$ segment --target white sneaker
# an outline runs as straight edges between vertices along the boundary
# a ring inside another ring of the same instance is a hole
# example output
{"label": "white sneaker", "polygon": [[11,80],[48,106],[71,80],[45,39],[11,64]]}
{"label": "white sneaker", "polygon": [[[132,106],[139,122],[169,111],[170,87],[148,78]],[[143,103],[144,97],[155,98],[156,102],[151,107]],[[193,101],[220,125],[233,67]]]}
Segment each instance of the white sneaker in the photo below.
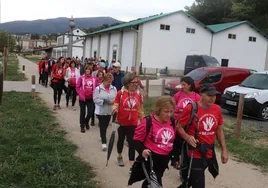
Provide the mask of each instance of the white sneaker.
{"label": "white sneaker", "polygon": [[106,151],[107,149],[107,148],[106,144],[102,144],[102,151]]}

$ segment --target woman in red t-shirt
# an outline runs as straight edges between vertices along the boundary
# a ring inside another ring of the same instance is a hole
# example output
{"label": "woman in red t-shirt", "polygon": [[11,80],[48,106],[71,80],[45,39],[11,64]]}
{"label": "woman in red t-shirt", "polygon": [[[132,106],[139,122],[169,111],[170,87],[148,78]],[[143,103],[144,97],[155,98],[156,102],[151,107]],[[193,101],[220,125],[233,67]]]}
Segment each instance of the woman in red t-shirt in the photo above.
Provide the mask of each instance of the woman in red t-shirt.
{"label": "woman in red t-shirt", "polygon": [[134,164],[135,156],[135,150],[133,144],[133,139],[134,131],[137,126],[139,119],[143,119],[144,115],[143,104],[143,98],[141,94],[137,89],[138,84],[136,75],[132,73],[128,73],[124,76],[123,81],[124,89],[122,89],[118,92],[114,102],[113,113],[117,112],[117,121],[120,125],[118,132],[118,138],[117,147],[118,155],[117,160],[118,166],[124,166],[123,158],[121,154],[123,150],[124,142],[126,136],[129,146],[129,150],[128,154],[131,168],[130,171],[132,170],[132,165]]}
{"label": "woman in red t-shirt", "polygon": [[65,74],[63,67],[64,59],[64,57],[60,57],[55,65],[52,67],[51,76],[50,84],[53,89],[54,94],[53,95],[54,101],[54,105],[53,110],[60,109],[61,109],[60,104],[62,92],[63,86],[63,82]]}
{"label": "woman in red t-shirt", "polygon": [[65,80],[68,82],[68,91],[66,95],[66,105],[68,108],[69,101],[69,97],[72,96],[72,108],[75,112],[76,109],[74,105],[75,105],[76,100],[77,96],[76,89],[76,85],[77,81],[80,76],[80,70],[76,68],[76,63],[73,59],[70,63],[70,68],[69,66],[66,70]]}
{"label": "woman in red t-shirt", "polygon": [[[174,144],[176,136],[175,121],[171,119],[173,114],[175,110],[175,103],[174,99],[170,96],[162,96],[157,99],[154,108],[153,113],[147,117],[142,120],[135,130],[134,138],[134,145],[139,154],[137,161],[146,163],[148,174],[150,174],[149,164],[143,159],[147,159],[150,154],[152,156],[153,164],[153,169],[156,174],[158,182],[162,185],[162,177],[169,163],[172,150],[177,148]],[[135,174],[135,170],[131,176],[129,184],[130,185],[134,183],[131,179],[141,175],[139,174]],[[147,133],[147,118],[150,118],[152,123],[150,129]],[[147,188],[148,184],[147,180],[145,180],[142,185],[142,188]],[[177,151],[177,156],[179,154]]]}

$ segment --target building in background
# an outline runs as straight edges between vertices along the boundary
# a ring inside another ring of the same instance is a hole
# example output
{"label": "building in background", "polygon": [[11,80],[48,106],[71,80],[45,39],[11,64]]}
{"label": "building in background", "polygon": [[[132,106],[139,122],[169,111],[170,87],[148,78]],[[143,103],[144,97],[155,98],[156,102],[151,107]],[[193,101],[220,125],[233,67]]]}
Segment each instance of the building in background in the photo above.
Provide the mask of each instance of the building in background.
{"label": "building in background", "polygon": [[[86,33],[82,30],[78,28],[74,28],[76,29],[73,29],[73,44],[72,51],[73,57],[76,57],[81,58],[83,55],[83,49],[84,35],[86,35]],[[62,56],[65,57],[69,56],[68,55],[68,54],[69,34],[67,33],[57,37],[57,46],[53,48],[52,55],[54,58],[58,58]]]}
{"label": "building in background", "polygon": [[146,68],[146,73],[156,73],[163,69],[168,68],[171,74],[175,74],[182,75],[187,55],[208,55],[216,57],[223,66],[239,67],[253,69],[261,71],[267,68],[268,62],[268,44],[267,37],[258,29],[248,22],[239,22],[207,26],[202,23],[189,14],[183,11],[177,11],[169,13],[156,15],[132,21],[87,34],[85,37],[83,57],[96,57],[108,60],[116,59],[121,61],[123,69],[134,67],[138,71],[141,64],[143,68]]}

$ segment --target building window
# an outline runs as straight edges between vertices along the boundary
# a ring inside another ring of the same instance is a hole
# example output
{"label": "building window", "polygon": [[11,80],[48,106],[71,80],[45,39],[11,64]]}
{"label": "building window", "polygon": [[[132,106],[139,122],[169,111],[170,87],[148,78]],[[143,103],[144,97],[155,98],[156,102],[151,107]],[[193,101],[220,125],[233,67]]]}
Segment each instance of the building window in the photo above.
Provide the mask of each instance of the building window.
{"label": "building window", "polygon": [[195,33],[195,29],[193,28],[186,28],[186,33],[196,34]]}
{"label": "building window", "polygon": [[165,30],[165,25],[163,24],[160,25],[160,30]]}
{"label": "building window", "polygon": [[231,39],[236,39],[236,34],[228,34],[228,38]]}
{"label": "building window", "polygon": [[160,26],[160,30],[170,30],[170,25],[166,25],[162,24]]}
{"label": "building window", "polygon": [[77,33],[79,33],[79,30],[77,30]]}
{"label": "building window", "polygon": [[117,55],[117,51],[118,50],[114,49],[112,55],[112,59],[115,59],[116,60]]}
{"label": "building window", "polygon": [[165,30],[170,30],[170,25],[166,25]]}
{"label": "building window", "polygon": [[256,42],[256,37],[251,37],[250,35],[249,40],[249,41],[254,42]]}
{"label": "building window", "polygon": [[75,38],[78,40],[79,40],[79,37]]}

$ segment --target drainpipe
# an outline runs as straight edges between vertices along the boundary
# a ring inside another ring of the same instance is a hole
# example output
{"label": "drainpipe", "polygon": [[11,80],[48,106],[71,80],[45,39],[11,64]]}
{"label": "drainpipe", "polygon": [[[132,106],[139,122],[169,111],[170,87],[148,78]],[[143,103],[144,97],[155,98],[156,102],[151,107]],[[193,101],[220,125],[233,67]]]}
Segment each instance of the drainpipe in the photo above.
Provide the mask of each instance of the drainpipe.
{"label": "drainpipe", "polygon": [[133,59],[132,66],[134,66],[137,74],[139,75],[139,66],[137,62],[138,48],[138,41],[139,31],[135,28],[131,27],[131,30],[135,32],[134,46],[134,50]]}
{"label": "drainpipe", "polygon": [[210,52],[210,57],[212,55],[213,41],[214,35],[211,31],[212,35],[211,39]]}

